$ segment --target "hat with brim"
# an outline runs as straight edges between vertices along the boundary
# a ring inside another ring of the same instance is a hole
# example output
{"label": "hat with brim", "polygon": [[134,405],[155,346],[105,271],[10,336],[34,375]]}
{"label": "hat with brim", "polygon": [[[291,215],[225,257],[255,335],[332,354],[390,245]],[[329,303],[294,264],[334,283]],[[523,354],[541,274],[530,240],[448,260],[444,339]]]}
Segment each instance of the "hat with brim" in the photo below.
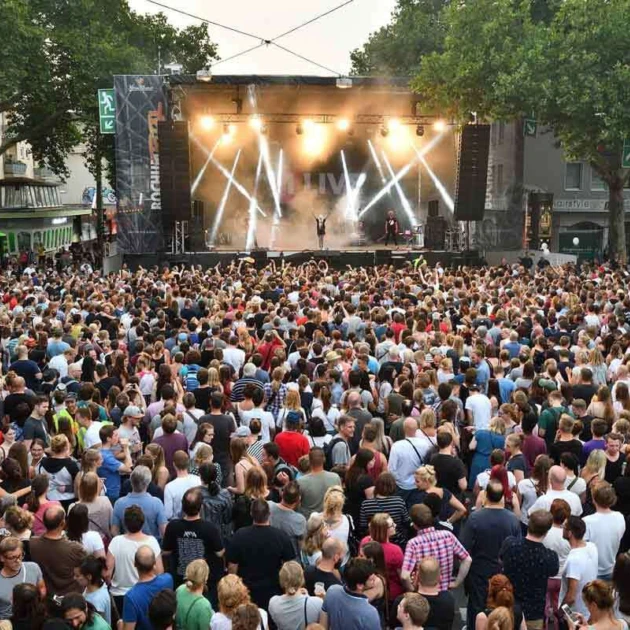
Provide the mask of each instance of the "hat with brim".
{"label": "hat with brim", "polygon": [[325,358],[327,362],[332,362],[336,361],[340,358],[338,353],[333,351],[329,351],[326,355]]}

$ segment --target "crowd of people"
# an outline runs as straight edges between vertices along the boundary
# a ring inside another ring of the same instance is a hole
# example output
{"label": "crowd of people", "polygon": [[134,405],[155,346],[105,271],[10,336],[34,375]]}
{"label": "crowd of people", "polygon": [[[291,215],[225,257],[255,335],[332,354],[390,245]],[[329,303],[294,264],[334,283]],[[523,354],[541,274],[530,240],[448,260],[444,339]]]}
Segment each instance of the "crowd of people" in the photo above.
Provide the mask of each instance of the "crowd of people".
{"label": "crowd of people", "polygon": [[629,272],[606,265],[524,268],[521,264],[451,269],[418,261],[399,269],[388,267],[330,269],[325,261],[261,266],[242,260],[212,268],[167,266],[101,275],[89,269],[9,266],[0,273],[0,343],[2,352],[0,402],[0,629],[233,630],[405,629],[532,630],[627,630],[630,614],[630,341]]}

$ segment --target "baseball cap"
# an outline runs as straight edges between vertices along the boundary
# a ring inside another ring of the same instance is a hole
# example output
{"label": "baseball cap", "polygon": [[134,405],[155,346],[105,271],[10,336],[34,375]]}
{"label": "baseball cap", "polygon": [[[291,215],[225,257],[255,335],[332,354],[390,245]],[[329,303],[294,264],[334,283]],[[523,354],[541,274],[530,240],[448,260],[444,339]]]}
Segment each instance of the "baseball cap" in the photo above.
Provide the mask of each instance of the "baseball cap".
{"label": "baseball cap", "polygon": [[144,413],[142,411],[139,407],[132,405],[130,405],[125,408],[123,415],[125,417],[144,417]]}
{"label": "baseball cap", "polygon": [[232,433],[230,437],[233,438],[246,438],[251,436],[251,430],[246,426],[239,426],[236,431]]}

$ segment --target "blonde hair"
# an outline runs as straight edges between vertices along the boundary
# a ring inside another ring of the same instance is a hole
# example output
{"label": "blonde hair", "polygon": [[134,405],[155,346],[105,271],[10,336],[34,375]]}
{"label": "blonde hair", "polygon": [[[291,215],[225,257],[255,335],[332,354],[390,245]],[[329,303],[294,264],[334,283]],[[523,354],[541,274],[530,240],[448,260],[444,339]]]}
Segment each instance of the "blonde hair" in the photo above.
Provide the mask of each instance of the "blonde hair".
{"label": "blonde hair", "polygon": [[230,574],[223,577],[219,582],[217,588],[217,592],[220,612],[229,618],[239,605],[250,602],[250,597],[249,590],[245,585],[240,577],[234,574]]}
{"label": "blonde hair", "polygon": [[307,522],[306,534],[303,543],[303,549],[309,556],[314,554],[316,551],[320,551],[327,536],[326,525],[322,514],[312,513]]}
{"label": "blonde hair", "polygon": [[418,420],[419,427],[420,429],[435,428],[437,423],[435,412],[431,409],[424,409],[421,413]]}
{"label": "blonde hair", "polygon": [[52,453],[56,454],[60,454],[64,452],[70,445],[68,438],[63,434],[59,434],[52,437],[50,442],[50,446]]}
{"label": "blonde hair", "polygon": [[505,425],[503,421],[499,416],[496,416],[491,419],[489,427],[490,432],[501,435],[505,435],[506,430]]}
{"label": "blonde hair", "polygon": [[289,561],[284,563],[279,573],[279,583],[284,592],[288,595],[295,595],[304,584],[304,575],[302,567],[295,561]]}
{"label": "blonde hair", "polygon": [[209,577],[210,573],[209,567],[207,563],[204,559],[196,559],[188,564],[185,571],[185,579],[186,585],[190,590],[204,586],[205,586]]}
{"label": "blonde hair", "polygon": [[326,491],[323,502],[323,515],[325,520],[336,520],[341,515],[345,502],[345,495],[342,487],[337,485],[331,487]]}
{"label": "blonde hair", "polygon": [[200,444],[195,453],[194,464],[197,468],[203,464],[207,462],[212,464],[213,456],[213,450],[211,446],[207,444],[203,443]]}
{"label": "blonde hair", "polygon": [[431,486],[435,485],[437,480],[434,466],[428,465],[424,465],[416,470],[415,475],[419,477],[422,481],[429,482]]}
{"label": "blonde hair", "polygon": [[210,387],[215,387],[220,386],[220,382],[219,373],[217,369],[211,366],[208,370],[208,383]]}
{"label": "blonde hair", "polygon": [[596,449],[590,453],[583,469],[583,475],[588,472],[589,473],[597,474],[602,481],[605,476],[605,471],[607,460],[604,450]]}
{"label": "blonde hair", "polygon": [[372,540],[379,543],[383,543],[388,542],[388,536],[387,536],[389,528],[390,515],[386,513],[376,513],[371,519],[369,523],[369,534]]}
{"label": "blonde hair", "polygon": [[487,619],[487,630],[513,630],[514,626],[513,615],[509,609],[505,607],[497,607],[489,615]]}
{"label": "blonde hair", "polygon": [[293,389],[289,389],[286,396],[285,401],[284,408],[296,411],[301,411],[301,404],[300,395],[298,391]]}

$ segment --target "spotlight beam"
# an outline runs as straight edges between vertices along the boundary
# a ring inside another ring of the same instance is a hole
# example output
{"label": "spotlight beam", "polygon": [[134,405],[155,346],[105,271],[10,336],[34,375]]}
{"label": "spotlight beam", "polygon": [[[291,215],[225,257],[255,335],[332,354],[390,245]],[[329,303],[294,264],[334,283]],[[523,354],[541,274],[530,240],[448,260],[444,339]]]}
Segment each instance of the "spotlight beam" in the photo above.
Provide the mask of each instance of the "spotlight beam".
{"label": "spotlight beam", "polygon": [[191,195],[194,195],[204,175],[207,168],[211,162],[215,152],[220,145],[221,139],[219,138],[215,143],[207,157],[206,161],[195,179],[191,188]]}
{"label": "spotlight beam", "polygon": [[[278,229],[281,216],[282,218],[280,203],[278,203],[277,210],[273,218],[270,239],[270,249],[274,248]],[[281,190],[282,180],[283,154],[284,150],[280,149],[278,160],[278,166],[276,176],[276,183],[278,194],[278,202],[280,199],[279,195]]]}
{"label": "spotlight beam", "polygon": [[[411,223],[412,227],[417,227],[418,223],[417,219],[403,190],[398,181],[397,180],[395,187],[404,211]],[[395,175],[390,162],[385,152],[382,152],[383,160],[391,178],[394,179]]]}
{"label": "spotlight beam", "polygon": [[[230,178],[230,172],[217,161],[206,147],[195,136],[191,136],[193,140],[197,145],[206,155],[210,161],[226,178]],[[251,203],[252,197],[240,182],[233,177],[233,185],[236,190]],[[258,211],[263,217],[267,216],[263,209],[257,204],[256,206]]]}
{"label": "spotlight beam", "polygon": [[260,150],[263,156],[263,162],[267,178],[272,194],[276,214],[280,217],[282,217],[282,211],[280,205],[280,201],[279,192],[276,186],[277,179],[274,173],[270,155],[268,140],[263,136],[259,134],[259,144]]}
{"label": "spotlight beam", "polygon": [[368,138],[368,143],[371,154],[374,161],[376,165],[383,184],[387,184],[387,179],[385,176],[382,166],[375,149],[371,140]]}
{"label": "spotlight beam", "polygon": [[442,133],[437,135],[419,151],[414,147],[416,154],[416,158],[412,159],[409,163],[396,173],[393,179],[386,184],[359,213],[358,218],[362,218],[368,211],[394,187],[396,183],[406,176],[419,158],[420,155],[424,155],[436,146],[442,138],[444,134]]}
{"label": "spotlight beam", "polygon": [[219,226],[222,220],[223,215],[234,179],[234,174],[242,151],[239,149],[235,157],[231,173],[230,174],[219,206],[216,214],[211,233],[209,245],[213,247]]}
{"label": "spotlight beam", "polygon": [[249,209],[249,216],[248,229],[246,241],[246,250],[250,251],[254,243],[254,239],[256,231],[257,225],[256,200],[261,172],[262,170],[262,154],[260,152],[256,171],[253,194]]}
{"label": "spotlight beam", "polygon": [[414,145],[414,149],[418,155],[418,159],[424,167],[432,180],[435,186],[449,210],[454,213],[454,201],[443,184],[428,164],[424,156],[420,154]]}
{"label": "spotlight beam", "polygon": [[359,193],[367,178],[366,173],[361,173],[359,176],[355,187],[353,189],[350,178],[345,156],[345,152],[341,149],[341,155],[347,194],[346,218],[353,221],[357,221],[357,205]]}

